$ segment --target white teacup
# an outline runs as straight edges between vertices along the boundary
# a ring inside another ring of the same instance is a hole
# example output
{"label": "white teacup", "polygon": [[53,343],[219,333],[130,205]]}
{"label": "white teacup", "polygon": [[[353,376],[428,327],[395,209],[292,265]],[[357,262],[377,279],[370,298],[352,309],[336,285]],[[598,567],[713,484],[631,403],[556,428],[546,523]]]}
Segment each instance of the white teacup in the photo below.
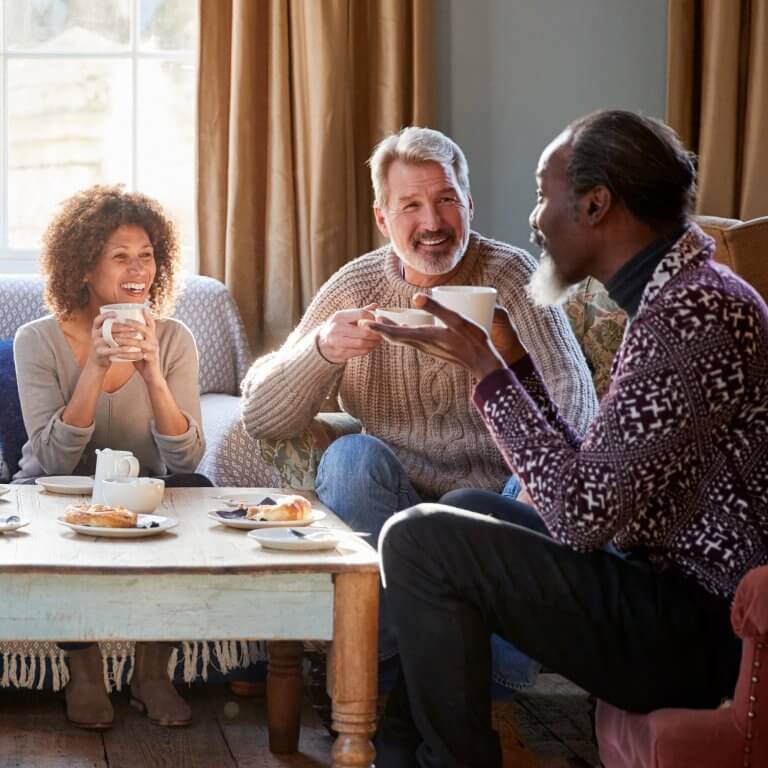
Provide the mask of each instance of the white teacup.
{"label": "white teacup", "polygon": [[[134,320],[142,324],[146,324],[143,312],[145,308],[145,304],[127,303],[115,304],[104,305],[100,307],[100,313],[110,312],[115,313],[116,317],[107,318],[102,325],[102,335],[110,347],[118,347],[119,345],[112,336],[112,327],[115,322],[119,323],[123,323],[127,320]],[[131,362],[131,360],[117,355],[110,358],[113,362]],[[138,347],[127,347],[124,351],[135,352],[140,351]],[[140,340],[141,336],[137,333],[135,337]]]}
{"label": "white teacup", "polygon": [[147,514],[154,512],[161,503],[163,498],[165,485],[162,479],[143,477],[115,477],[104,480],[102,485],[104,502],[110,506],[122,506],[133,512]]}
{"label": "white teacup", "polygon": [[400,325],[408,326],[433,325],[435,320],[434,316],[430,313],[426,311],[414,308],[405,308],[388,307],[374,309],[374,315],[376,319],[385,318]]}
{"label": "white teacup", "polygon": [[[447,308],[452,310],[477,323],[490,333],[492,324],[497,295],[496,288],[475,286],[436,286],[431,289],[432,298]],[[438,319],[438,325],[443,325]]]}

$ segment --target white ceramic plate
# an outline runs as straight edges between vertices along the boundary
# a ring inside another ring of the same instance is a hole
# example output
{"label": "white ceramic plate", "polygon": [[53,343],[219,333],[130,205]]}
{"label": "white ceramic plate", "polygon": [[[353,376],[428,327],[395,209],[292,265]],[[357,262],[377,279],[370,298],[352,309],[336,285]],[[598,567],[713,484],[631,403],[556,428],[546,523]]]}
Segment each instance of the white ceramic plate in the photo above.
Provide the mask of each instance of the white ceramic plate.
{"label": "white ceramic plate", "polygon": [[309,518],[297,521],[270,521],[248,520],[244,518],[226,518],[221,516],[215,511],[209,512],[208,517],[220,524],[234,528],[251,530],[255,529],[270,528],[299,527],[304,527],[323,519],[326,515],[325,511],[313,509]]}
{"label": "white ceramic plate", "polygon": [[339,539],[334,533],[326,531],[308,532],[308,536],[300,537],[291,532],[289,528],[281,528],[270,530],[253,530],[246,535],[258,542],[263,548],[268,549],[291,551],[306,551],[329,550],[333,549],[339,544]]}
{"label": "white ceramic plate", "polygon": [[149,522],[157,522],[159,526],[151,528],[121,528],[99,527],[80,525],[67,522],[61,516],[56,519],[60,524],[80,534],[90,536],[110,538],[143,538],[160,534],[178,525],[178,519],[155,515],[147,515],[139,514],[138,519],[139,524]]}
{"label": "white ceramic plate", "polygon": [[9,513],[5,514],[0,514],[0,534],[8,533],[19,529],[29,525],[29,521],[19,520],[21,521],[7,523],[2,521],[4,518],[9,516],[14,513]]}
{"label": "white ceramic plate", "polygon": [[9,493],[11,489],[9,485],[4,484],[0,484],[0,497],[5,495]]}
{"label": "white ceramic plate", "polygon": [[35,480],[36,484],[41,486],[46,492],[71,495],[92,495],[94,482],[93,478],[86,476],[52,476],[50,477],[42,477]]}

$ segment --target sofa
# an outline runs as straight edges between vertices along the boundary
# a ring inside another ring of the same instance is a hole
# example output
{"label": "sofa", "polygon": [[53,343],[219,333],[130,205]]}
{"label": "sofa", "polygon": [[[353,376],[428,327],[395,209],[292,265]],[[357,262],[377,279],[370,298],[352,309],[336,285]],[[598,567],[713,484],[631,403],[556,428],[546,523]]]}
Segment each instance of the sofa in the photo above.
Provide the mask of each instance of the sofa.
{"label": "sofa", "polygon": [[[263,459],[256,442],[248,436],[240,422],[239,385],[252,359],[240,315],[227,288],[217,280],[200,276],[188,276],[182,282],[174,316],[185,323],[195,337],[199,354],[202,425],[206,440],[206,451],[196,471],[206,475],[216,486],[272,486],[280,483],[280,477],[274,466]],[[16,403],[11,402],[16,395],[12,361],[12,339],[18,327],[47,313],[43,303],[43,281],[41,277],[30,275],[0,275],[0,353],[6,356],[0,363],[0,396],[6,395],[0,434],[0,482],[7,481],[18,460],[25,435]]]}

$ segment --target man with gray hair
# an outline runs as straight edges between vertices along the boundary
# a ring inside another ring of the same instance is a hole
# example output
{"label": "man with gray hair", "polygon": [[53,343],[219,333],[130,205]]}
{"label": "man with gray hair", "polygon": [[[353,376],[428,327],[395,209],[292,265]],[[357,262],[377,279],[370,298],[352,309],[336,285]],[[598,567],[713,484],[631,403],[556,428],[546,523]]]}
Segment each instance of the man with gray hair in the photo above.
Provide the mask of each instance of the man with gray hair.
{"label": "man with gray hair", "polygon": [[[376,307],[410,307],[413,295],[443,284],[496,287],[500,306],[491,335],[501,354],[514,354],[518,343],[504,316],[504,310],[534,360],[555,402],[578,431],[584,431],[596,410],[596,398],[588,367],[561,308],[535,306],[525,290],[537,263],[526,251],[486,238],[470,230],[473,208],[467,163],[461,148],[437,130],[409,127],[382,140],[369,159],[375,196],[374,211],[377,226],[390,243],[345,265],[325,283],[282,348],[255,361],[243,383],[243,422],[249,434],[258,439],[292,438],[307,427],[329,394],[363,424],[363,434],[340,437],[325,451],[317,474],[316,489],[319,499],[356,530],[370,531],[376,538],[387,519],[400,510],[426,500],[435,500],[455,488],[476,488],[501,492],[511,475],[502,456],[471,404],[472,378],[468,371],[407,348],[383,343],[380,336],[358,325],[360,320],[373,320]],[[382,603],[380,659],[394,657],[398,650]]]}

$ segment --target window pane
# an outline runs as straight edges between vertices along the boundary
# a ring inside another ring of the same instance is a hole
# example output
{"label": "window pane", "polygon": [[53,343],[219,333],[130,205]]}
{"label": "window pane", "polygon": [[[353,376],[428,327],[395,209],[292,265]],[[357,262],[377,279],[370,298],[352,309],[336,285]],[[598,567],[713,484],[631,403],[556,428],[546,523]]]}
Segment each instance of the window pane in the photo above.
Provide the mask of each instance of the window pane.
{"label": "window pane", "polygon": [[138,156],[137,187],[140,191],[157,198],[177,224],[185,251],[191,251],[195,235],[195,126],[196,78],[194,65],[185,62],[144,60],[138,65],[138,133],[137,152]]}
{"label": "window pane", "polygon": [[131,65],[129,60],[119,61],[64,59],[8,60],[8,212],[9,246],[13,248],[37,247],[41,233],[59,202],[70,194],[96,183],[131,183]]}
{"label": "window pane", "polygon": [[140,47],[145,50],[194,50],[197,34],[197,3],[189,0],[141,0],[140,35]]}
{"label": "window pane", "polygon": [[131,0],[12,0],[5,0],[8,49],[93,50],[100,51],[126,48],[129,44]]}

